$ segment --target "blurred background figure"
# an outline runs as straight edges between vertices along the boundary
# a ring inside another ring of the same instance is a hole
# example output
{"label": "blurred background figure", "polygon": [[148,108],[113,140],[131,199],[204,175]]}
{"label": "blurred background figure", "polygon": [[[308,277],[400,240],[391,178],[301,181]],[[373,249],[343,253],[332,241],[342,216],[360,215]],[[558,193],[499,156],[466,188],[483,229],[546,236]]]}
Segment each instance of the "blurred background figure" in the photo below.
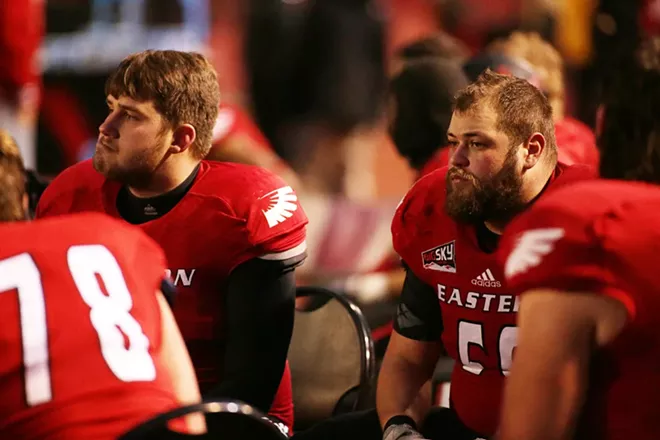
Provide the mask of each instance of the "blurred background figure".
{"label": "blurred background figure", "polygon": [[434,57],[452,60],[462,63],[470,57],[470,52],[467,46],[458,39],[443,31],[438,31],[430,35],[413,41],[398,49],[394,55],[390,63],[392,75],[396,75],[404,66],[406,62],[413,61],[421,58]]}
{"label": "blurred background figure", "polygon": [[213,131],[213,143],[210,151],[206,158],[207,160],[224,161],[242,163],[260,166],[270,170],[281,176],[294,188],[298,189],[300,185],[297,175],[285,161],[281,159],[273,149],[270,143],[245,111],[238,106],[223,102],[220,107],[216,124]]}
{"label": "blurred background figure", "polygon": [[[283,176],[306,182],[310,188],[367,201],[377,198],[399,199],[414,175],[397,153],[388,137],[386,120],[382,116],[373,127],[360,126],[331,143],[327,142],[310,147],[302,140],[295,142],[306,147],[281,146],[270,140],[272,134],[260,115],[262,105],[252,101],[250,89],[254,79],[244,50],[254,18],[248,3],[225,0],[141,0],[136,2],[100,0],[52,0],[39,3],[45,11],[47,28],[42,53],[45,90],[38,142],[39,172],[53,175],[65,166],[89,156],[92,137],[105,112],[90,97],[99,90],[108,67],[130,52],[148,47],[200,50],[210,54],[219,73],[223,106],[242,114],[236,120],[249,121],[254,114],[277,156],[262,154],[267,149],[227,148],[227,142],[218,141],[226,148],[213,148],[219,154],[210,158],[252,163],[280,169]],[[362,18],[380,21],[382,47],[376,52],[388,76],[396,75],[405,61],[415,57],[433,54],[462,61],[483,50],[488,43],[517,29],[533,30],[557,47],[567,57],[567,103],[569,116],[577,114],[591,126],[595,121],[595,109],[586,111],[587,104],[573,91],[578,81],[589,66],[589,53],[599,57],[600,39],[623,40],[622,32],[632,29],[631,13],[624,14],[612,1],[577,1],[565,6],[534,0],[498,0],[492,5],[472,5],[454,1],[409,0],[372,0]],[[350,34],[356,39],[361,35],[373,42],[372,28],[358,20],[351,22],[347,17],[357,17],[358,8],[341,5],[308,7],[315,2],[285,1],[275,8],[275,15],[285,20],[287,32],[295,34],[296,23],[308,23],[311,28],[319,27],[312,21],[326,13],[338,34]],[[330,62],[331,56],[320,58],[318,72],[325,72],[325,78],[334,78],[340,63]],[[273,53],[267,63],[285,66],[291,60]],[[110,35],[101,29],[115,31],[125,22],[130,22],[134,30]],[[310,85],[292,75],[290,82],[302,91]],[[362,49],[348,45],[350,51],[338,50],[347,60]],[[354,71],[376,78],[359,67],[368,62],[348,63]],[[375,80],[361,92],[362,99],[378,87]],[[319,41],[304,43],[311,49],[325,50]],[[292,44],[292,50],[283,54],[293,59],[301,52]],[[357,94],[343,113],[347,115],[350,108],[357,108]],[[601,28],[611,33],[611,22],[616,23],[616,35],[605,34]],[[276,7],[265,1],[259,8],[264,11]],[[140,6],[140,13],[128,14],[128,10]],[[260,89],[269,96],[276,92]],[[247,130],[254,141],[254,130]],[[314,76],[309,69],[304,76]]]}
{"label": "blurred background figure", "polygon": [[[562,163],[569,164],[578,163],[598,167],[598,150],[595,143],[595,137],[592,130],[585,124],[567,114],[567,92],[564,77],[564,65],[561,55],[549,42],[543,40],[539,34],[533,33],[514,32],[508,37],[496,40],[487,46],[485,50],[487,55],[492,56],[502,55],[513,63],[526,63],[531,69],[529,78],[525,78],[536,84],[544,93],[552,106],[557,140],[559,159]],[[496,71],[508,68],[505,63],[495,61],[491,65]],[[517,75],[513,68],[510,74],[523,77],[526,75]]]}
{"label": "blurred background figure", "polygon": [[409,166],[421,176],[448,163],[447,132],[452,115],[453,96],[469,83],[459,60],[432,55],[414,59],[406,63],[390,83],[390,124],[389,128],[391,136],[398,153],[408,161]]}
{"label": "blurred background figure", "polygon": [[41,82],[41,67],[38,55],[44,29],[44,0],[26,0],[18,2],[11,0],[0,0],[0,57],[2,64],[0,71],[0,128],[7,130],[19,146],[26,167],[32,169],[36,168],[36,129],[39,112],[39,105]]}
{"label": "blurred background figure", "polygon": [[[386,79],[383,40],[385,23],[376,1],[347,1],[284,2],[276,0],[251,2],[247,24],[246,59],[256,120],[278,153],[293,165],[295,171],[304,175],[324,175],[333,180],[342,179],[328,176],[331,172],[340,175],[346,170],[346,142],[350,142],[350,138],[377,121],[381,113]],[[330,188],[335,192],[340,192],[342,188]]]}

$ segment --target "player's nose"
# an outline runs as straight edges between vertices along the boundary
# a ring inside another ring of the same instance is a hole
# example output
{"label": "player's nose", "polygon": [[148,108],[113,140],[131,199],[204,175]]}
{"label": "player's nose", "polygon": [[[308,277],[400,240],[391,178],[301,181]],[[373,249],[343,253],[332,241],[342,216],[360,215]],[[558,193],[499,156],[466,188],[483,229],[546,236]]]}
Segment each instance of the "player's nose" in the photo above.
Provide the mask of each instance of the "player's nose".
{"label": "player's nose", "polygon": [[104,120],[99,127],[99,133],[107,137],[115,138],[118,137],[117,119],[114,115],[114,113],[110,113]]}
{"label": "player's nose", "polygon": [[450,150],[450,155],[449,164],[454,167],[461,168],[465,168],[469,166],[468,149],[466,145],[462,142]]}

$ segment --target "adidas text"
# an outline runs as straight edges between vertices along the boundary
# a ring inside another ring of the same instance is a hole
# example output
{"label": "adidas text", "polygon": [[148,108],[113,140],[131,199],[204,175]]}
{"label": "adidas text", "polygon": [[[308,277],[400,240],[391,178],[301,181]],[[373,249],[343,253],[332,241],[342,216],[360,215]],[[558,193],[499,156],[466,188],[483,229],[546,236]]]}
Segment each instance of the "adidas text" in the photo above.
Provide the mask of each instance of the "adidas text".
{"label": "adidas text", "polygon": [[473,285],[475,285],[483,287],[501,287],[501,282],[499,281],[484,280],[478,279],[474,279],[471,281]]}

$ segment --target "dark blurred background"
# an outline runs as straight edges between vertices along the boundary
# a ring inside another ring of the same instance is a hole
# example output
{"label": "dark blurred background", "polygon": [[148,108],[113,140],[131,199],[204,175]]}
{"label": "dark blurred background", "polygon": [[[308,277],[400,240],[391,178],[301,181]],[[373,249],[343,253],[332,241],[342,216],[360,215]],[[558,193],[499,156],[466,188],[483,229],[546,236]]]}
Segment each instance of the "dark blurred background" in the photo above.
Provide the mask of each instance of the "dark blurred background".
{"label": "dark blurred background", "polygon": [[[1,0],[5,21],[29,17],[32,23],[42,22],[41,33],[38,26],[28,34],[15,23],[3,27],[5,39],[39,40],[37,44],[22,40],[21,46],[30,51],[30,44],[36,44],[39,49],[34,63],[43,83],[37,133],[34,143],[37,153],[36,166],[43,174],[52,175],[75,161],[89,156],[98,125],[104,117],[105,109],[102,89],[105,76],[126,54],[146,48],[170,48],[203,51],[211,57],[218,70],[223,101],[251,114],[253,109],[247,89],[249,82],[243,57],[248,1],[228,0],[29,0],[21,2]],[[604,66],[623,62],[641,31],[656,32],[660,6],[656,0],[490,0],[374,0],[386,20],[385,48],[386,66],[391,65],[397,49],[417,39],[442,30],[460,39],[473,55],[494,39],[508,34],[513,30],[534,30],[556,47],[564,59],[567,82],[568,112],[592,126],[595,120],[594,97],[598,92],[594,74]],[[383,130],[368,130],[358,135],[359,151],[349,151],[343,168],[341,188],[357,197],[394,197],[401,195],[410,182],[411,174],[403,160],[397,156]],[[33,80],[15,75],[6,84],[19,83]],[[32,12],[18,13],[23,3],[32,5]],[[303,0],[282,0],[282,4],[307,3]]]}

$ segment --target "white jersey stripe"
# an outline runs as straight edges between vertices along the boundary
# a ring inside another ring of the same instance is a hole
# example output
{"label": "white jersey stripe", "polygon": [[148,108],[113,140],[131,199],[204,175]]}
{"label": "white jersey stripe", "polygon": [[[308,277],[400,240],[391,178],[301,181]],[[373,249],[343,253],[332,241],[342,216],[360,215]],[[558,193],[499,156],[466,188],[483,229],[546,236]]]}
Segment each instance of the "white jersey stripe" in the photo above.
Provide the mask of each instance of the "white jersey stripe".
{"label": "white jersey stripe", "polygon": [[307,250],[307,246],[306,241],[304,241],[296,246],[288,250],[276,253],[265,254],[259,257],[260,259],[278,261],[282,260],[286,260],[300,255]]}

